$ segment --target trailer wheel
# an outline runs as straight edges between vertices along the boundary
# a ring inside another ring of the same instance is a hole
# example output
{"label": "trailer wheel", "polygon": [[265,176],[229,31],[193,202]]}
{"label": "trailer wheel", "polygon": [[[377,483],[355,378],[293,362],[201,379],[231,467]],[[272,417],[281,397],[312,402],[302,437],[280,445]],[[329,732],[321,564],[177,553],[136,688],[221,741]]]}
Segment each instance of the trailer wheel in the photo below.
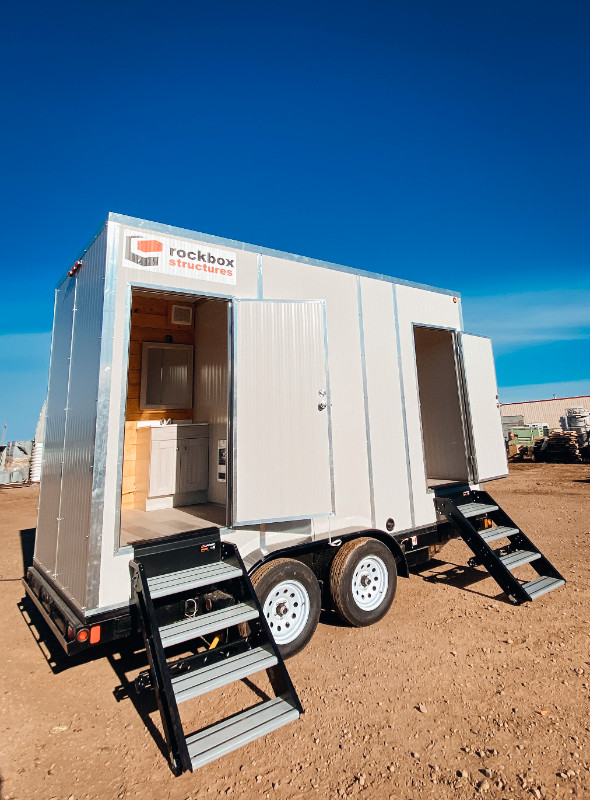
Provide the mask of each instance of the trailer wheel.
{"label": "trailer wheel", "polygon": [[335,608],[342,618],[355,627],[368,626],[378,621],[387,613],[394,599],[397,582],[397,572],[395,560],[388,547],[376,539],[365,537],[346,542],[335,555],[330,571],[330,589]]}
{"label": "trailer wheel", "polygon": [[301,651],[309,642],[317,626],[321,608],[321,594],[318,582],[312,570],[306,565],[296,560],[288,559],[277,559],[262,566],[250,577],[261,605],[265,618],[283,658],[287,658]]}

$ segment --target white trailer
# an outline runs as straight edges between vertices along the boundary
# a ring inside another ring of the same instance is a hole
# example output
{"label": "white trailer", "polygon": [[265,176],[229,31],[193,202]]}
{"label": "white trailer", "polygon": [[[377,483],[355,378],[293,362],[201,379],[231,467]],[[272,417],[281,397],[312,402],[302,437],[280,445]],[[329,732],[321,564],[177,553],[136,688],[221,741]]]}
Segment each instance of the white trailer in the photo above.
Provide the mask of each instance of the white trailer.
{"label": "white trailer", "polygon": [[[201,623],[209,613],[223,618],[226,643],[264,635],[277,663],[304,647],[316,628],[321,608],[332,606],[353,626],[375,623],[389,610],[399,574],[408,576],[408,565],[426,560],[451,537],[461,535],[514,603],[529,600],[564,583],[560,575],[481,488],[481,484],[508,474],[490,340],[463,332],[460,296],[454,292],[111,213],[104,226],[57,286],[35,558],[25,580],[26,590],[69,653],[129,633],[140,624],[149,639],[166,613],[168,628],[178,623],[173,614]],[[209,759],[181,749],[183,744],[170,746],[176,768],[192,768]],[[538,577],[523,584],[511,571],[525,562],[535,567]],[[250,615],[235,608],[255,586]],[[175,691],[156,686],[166,709]],[[273,715],[256,729],[263,733],[279,724]],[[500,551],[490,549],[491,540],[507,539]],[[163,724],[174,729],[174,713]]]}

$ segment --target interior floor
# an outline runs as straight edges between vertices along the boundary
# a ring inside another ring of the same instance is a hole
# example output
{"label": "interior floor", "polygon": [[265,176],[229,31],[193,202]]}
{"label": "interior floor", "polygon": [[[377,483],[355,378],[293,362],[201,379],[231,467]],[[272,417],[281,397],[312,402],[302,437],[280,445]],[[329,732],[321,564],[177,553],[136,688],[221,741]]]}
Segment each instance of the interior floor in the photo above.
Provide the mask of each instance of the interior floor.
{"label": "interior floor", "polygon": [[135,543],[214,526],[221,527],[226,526],[226,511],[225,506],[208,503],[188,506],[147,511],[135,509],[125,509],[121,511],[121,531],[120,542],[121,546],[127,546]]}
{"label": "interior floor", "polygon": [[440,479],[433,479],[427,478],[427,488],[438,488],[444,486],[459,485],[463,482],[457,481],[448,480]]}

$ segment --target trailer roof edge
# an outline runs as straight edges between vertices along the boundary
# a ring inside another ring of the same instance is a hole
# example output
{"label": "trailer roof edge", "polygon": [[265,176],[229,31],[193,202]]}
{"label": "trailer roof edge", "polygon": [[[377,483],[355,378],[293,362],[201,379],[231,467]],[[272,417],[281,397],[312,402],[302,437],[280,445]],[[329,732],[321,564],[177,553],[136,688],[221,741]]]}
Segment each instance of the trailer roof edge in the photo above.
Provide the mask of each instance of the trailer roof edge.
{"label": "trailer roof edge", "polygon": [[[110,219],[110,213],[104,219],[88,242],[78,253],[73,261],[81,260],[84,255],[98,237]],[[55,289],[59,289],[59,288],[68,276],[68,269],[62,275],[55,285]]]}
{"label": "trailer roof edge", "polygon": [[229,239],[188,229],[128,216],[114,212],[109,212],[106,222],[115,222],[164,234],[197,239],[210,244],[215,244],[254,253],[281,258],[318,267],[383,281],[388,283],[420,289],[456,297],[461,297],[460,293],[455,291],[372,272],[334,263]]}

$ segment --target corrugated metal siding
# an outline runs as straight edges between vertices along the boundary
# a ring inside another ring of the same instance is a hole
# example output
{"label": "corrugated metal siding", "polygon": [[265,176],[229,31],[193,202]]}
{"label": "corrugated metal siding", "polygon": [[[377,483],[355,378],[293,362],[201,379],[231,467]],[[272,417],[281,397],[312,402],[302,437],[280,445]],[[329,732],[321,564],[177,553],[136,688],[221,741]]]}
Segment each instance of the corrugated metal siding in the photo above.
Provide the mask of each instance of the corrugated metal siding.
{"label": "corrugated metal siding", "polygon": [[501,416],[523,415],[525,423],[544,422],[551,428],[561,427],[561,419],[568,408],[579,406],[590,409],[590,395],[516,403],[501,404]]}
{"label": "corrugated metal siding", "polygon": [[70,378],[66,419],[60,521],[57,551],[56,578],[81,606],[85,606],[88,575],[88,542],[91,510],[94,454],[103,304],[107,230],[105,228],[84,256],[84,265],[77,277],[76,306],[74,313]]}
{"label": "corrugated metal siding", "polygon": [[35,557],[41,567],[54,576],[55,571],[61,486],[62,466],[70,358],[73,313],[76,281],[68,277],[56,292],[47,403],[45,438],[42,467],[42,480],[40,492],[38,520],[35,544]]}
{"label": "corrugated metal siding", "polygon": [[234,432],[237,474],[234,489],[236,496],[234,514],[236,522],[267,521],[330,513],[332,509],[329,440],[329,408],[319,411],[318,404],[330,399],[319,392],[328,390],[324,338],[324,307],[322,302],[304,302],[242,301],[236,303],[236,420]]}

